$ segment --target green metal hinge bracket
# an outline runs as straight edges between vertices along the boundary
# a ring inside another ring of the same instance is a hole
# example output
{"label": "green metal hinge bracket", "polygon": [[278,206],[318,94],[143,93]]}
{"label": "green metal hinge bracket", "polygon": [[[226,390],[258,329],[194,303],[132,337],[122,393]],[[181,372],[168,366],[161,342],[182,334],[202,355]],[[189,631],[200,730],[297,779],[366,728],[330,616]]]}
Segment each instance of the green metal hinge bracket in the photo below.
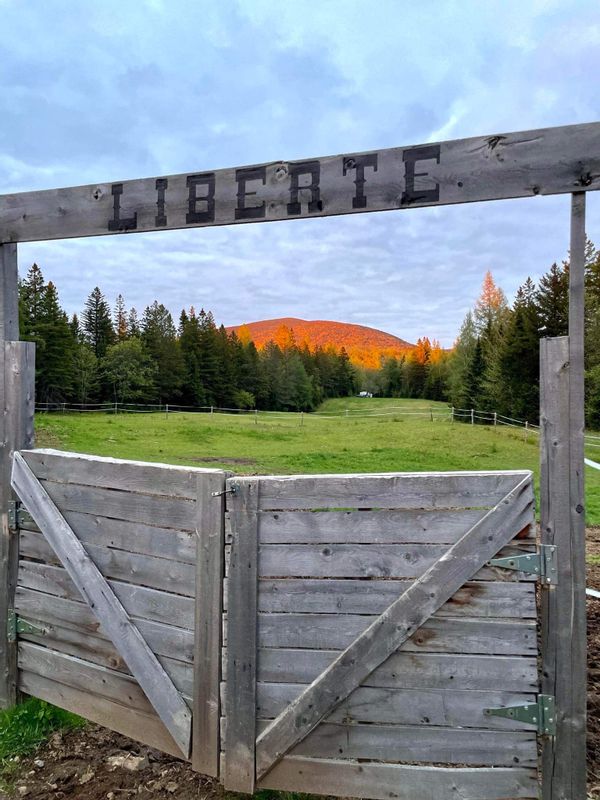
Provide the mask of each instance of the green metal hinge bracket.
{"label": "green metal hinge bracket", "polygon": [[556,585],[558,581],[557,554],[557,547],[554,545],[540,545],[535,553],[529,553],[500,558],[491,559],[487,565],[537,575],[542,584],[547,585]]}
{"label": "green metal hinge bracket", "polygon": [[33,521],[31,516],[19,501],[9,501],[8,508],[8,518],[9,528],[16,530],[30,525]]}
{"label": "green metal hinge bracket", "polygon": [[536,725],[538,733],[545,735],[554,736],[556,732],[555,698],[551,695],[540,694],[537,699],[536,703],[526,705],[501,708],[490,708],[484,709],[484,714],[488,716],[496,716],[506,718],[525,723]]}
{"label": "green metal hinge bracket", "polygon": [[14,609],[9,609],[7,621],[7,638],[9,642],[16,642],[18,634],[29,634],[43,636],[47,634],[47,629],[26,621],[18,616]]}

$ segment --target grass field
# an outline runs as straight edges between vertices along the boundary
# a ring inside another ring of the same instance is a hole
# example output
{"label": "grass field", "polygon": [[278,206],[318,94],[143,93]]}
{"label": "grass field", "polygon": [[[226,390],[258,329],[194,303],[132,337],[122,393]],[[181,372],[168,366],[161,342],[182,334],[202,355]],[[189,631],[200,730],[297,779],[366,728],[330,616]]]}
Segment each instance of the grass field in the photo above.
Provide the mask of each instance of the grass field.
{"label": "grass field", "polygon": [[[465,470],[530,469],[538,476],[538,436],[520,429],[451,423],[447,417],[435,416],[448,410],[445,404],[406,400],[344,398],[326,402],[319,411],[345,414],[333,417],[289,414],[269,415],[173,414],[119,414],[91,413],[39,414],[36,418],[38,445],[108,456],[180,464],[222,467],[239,474],[265,474]],[[600,524],[600,472],[586,469],[588,524]],[[409,413],[423,408],[424,417]],[[428,408],[434,410],[434,421],[429,417]]]}

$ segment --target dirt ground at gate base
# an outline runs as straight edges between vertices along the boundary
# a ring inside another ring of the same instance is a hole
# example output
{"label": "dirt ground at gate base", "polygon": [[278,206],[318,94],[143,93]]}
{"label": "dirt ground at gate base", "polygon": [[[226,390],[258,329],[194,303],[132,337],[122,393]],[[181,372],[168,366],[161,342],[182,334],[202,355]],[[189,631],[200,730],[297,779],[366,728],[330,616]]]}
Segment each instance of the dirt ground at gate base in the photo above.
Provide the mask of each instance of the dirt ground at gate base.
{"label": "dirt ground at gate base", "polygon": [[[32,755],[17,762],[13,773],[14,789],[8,794],[0,793],[0,800],[19,798],[34,800],[124,800],[137,797],[153,800],[225,800],[234,796],[225,792],[217,782],[193,772],[187,764],[100,727],[90,724],[85,728],[55,734]],[[588,800],[600,800],[600,600],[587,599],[588,621]],[[587,585],[600,591],[600,527],[587,530],[587,553],[588,563]],[[263,799],[276,793],[262,792]],[[115,758],[120,765],[114,766]]]}

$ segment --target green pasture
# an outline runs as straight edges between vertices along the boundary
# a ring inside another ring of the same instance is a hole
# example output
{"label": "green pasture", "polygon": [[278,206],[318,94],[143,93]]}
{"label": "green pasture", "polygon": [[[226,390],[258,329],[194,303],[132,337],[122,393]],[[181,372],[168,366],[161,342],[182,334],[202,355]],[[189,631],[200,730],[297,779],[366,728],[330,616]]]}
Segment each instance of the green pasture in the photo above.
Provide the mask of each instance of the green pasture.
{"label": "green pasture", "polygon": [[[320,407],[320,415],[252,413],[240,415],[185,413],[121,413],[116,415],[96,412],[40,414],[36,415],[37,445],[115,457],[189,465],[222,467],[239,474],[347,473],[360,472],[529,469],[538,475],[538,435],[514,428],[450,423],[447,405],[416,400],[344,398],[328,401]],[[588,524],[600,524],[600,472],[586,469]],[[342,416],[323,416],[334,412]],[[587,454],[594,459],[594,450]]]}

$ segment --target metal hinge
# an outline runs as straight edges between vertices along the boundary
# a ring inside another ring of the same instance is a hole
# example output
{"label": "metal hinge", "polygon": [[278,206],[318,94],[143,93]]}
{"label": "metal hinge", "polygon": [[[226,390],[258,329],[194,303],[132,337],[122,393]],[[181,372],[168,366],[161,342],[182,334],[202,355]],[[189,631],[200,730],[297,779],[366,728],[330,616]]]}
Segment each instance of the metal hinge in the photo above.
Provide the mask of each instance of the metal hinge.
{"label": "metal hinge", "polygon": [[8,508],[8,518],[9,528],[16,530],[25,527],[33,522],[33,519],[24,507],[19,501],[9,501]]}
{"label": "metal hinge", "polygon": [[536,703],[526,705],[501,708],[490,708],[484,709],[484,714],[488,716],[495,716],[507,718],[521,722],[536,725],[539,734],[554,736],[556,732],[555,696],[550,695],[540,694],[537,699]]}
{"label": "metal hinge", "polygon": [[500,567],[506,569],[519,571],[531,574],[536,574],[542,583],[546,585],[556,585],[558,581],[557,556],[557,547],[554,545],[539,545],[537,552],[492,559],[488,562],[488,566]]}
{"label": "metal hinge", "polygon": [[14,609],[9,609],[7,617],[7,638],[9,642],[16,642],[18,634],[29,634],[43,636],[48,633],[48,629],[43,627],[38,626],[26,621],[18,616]]}

